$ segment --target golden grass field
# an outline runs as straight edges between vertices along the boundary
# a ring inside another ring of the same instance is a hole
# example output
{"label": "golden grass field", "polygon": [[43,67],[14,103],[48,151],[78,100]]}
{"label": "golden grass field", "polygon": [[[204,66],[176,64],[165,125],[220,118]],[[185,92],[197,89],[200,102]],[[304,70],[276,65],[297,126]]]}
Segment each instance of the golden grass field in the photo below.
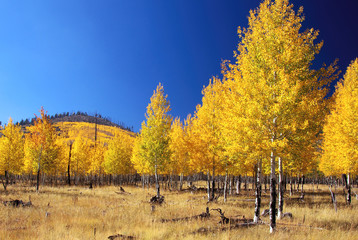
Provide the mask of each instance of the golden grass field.
{"label": "golden grass field", "polygon": [[[293,218],[279,220],[277,224],[277,231],[273,234],[269,234],[269,226],[264,224],[254,226],[249,228],[245,227],[228,231],[216,231],[205,234],[192,234],[202,227],[214,229],[220,226],[220,217],[218,212],[212,211],[209,220],[194,220],[162,223],[160,219],[167,219],[194,216],[204,212],[207,206],[211,209],[220,208],[224,211],[226,217],[235,218],[252,218],[254,211],[254,196],[252,191],[242,192],[241,195],[230,196],[225,204],[221,196],[217,202],[207,204],[205,192],[198,193],[170,191],[161,191],[165,198],[165,203],[160,206],[156,206],[155,211],[151,210],[150,198],[155,195],[154,189],[144,189],[133,186],[123,186],[127,193],[121,193],[118,187],[97,187],[90,189],[83,187],[41,187],[38,194],[33,186],[10,185],[7,192],[0,190],[0,201],[19,199],[26,201],[31,200],[33,207],[22,207],[0,206],[0,239],[108,239],[110,235],[120,234],[134,237],[138,239],[260,239],[323,239],[358,239],[358,201],[353,195],[351,206],[346,206],[341,187],[336,189],[338,205],[338,213],[332,208],[328,187],[321,185],[317,188],[310,185],[305,185],[306,196],[303,202],[297,201],[298,193],[291,198],[286,194],[284,211],[293,213]],[[268,208],[269,196],[264,192],[262,209]],[[269,223],[269,217],[261,218],[265,223]]]}

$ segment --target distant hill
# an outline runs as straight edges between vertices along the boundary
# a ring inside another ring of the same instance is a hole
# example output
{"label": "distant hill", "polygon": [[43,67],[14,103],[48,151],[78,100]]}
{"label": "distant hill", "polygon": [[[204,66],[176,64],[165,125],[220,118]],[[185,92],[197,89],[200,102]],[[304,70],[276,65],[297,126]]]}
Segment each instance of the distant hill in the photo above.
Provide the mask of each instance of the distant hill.
{"label": "distant hill", "polygon": [[[62,122],[74,122],[97,123],[98,125],[102,125],[121,128],[121,129],[133,132],[133,127],[129,127],[127,126],[123,123],[113,123],[108,117],[104,117],[99,114],[95,114],[95,116],[88,114],[87,113],[78,111],[78,112],[69,113],[69,112],[59,114],[51,115],[49,116],[53,124],[59,123]],[[35,120],[35,118],[31,118],[33,119],[28,119],[22,120],[18,122],[21,126],[25,127],[31,125],[32,125]]]}
{"label": "distant hill", "polygon": [[97,141],[105,144],[116,135],[128,135],[132,137],[136,137],[136,134],[132,132],[122,128],[115,126],[113,126],[98,124],[86,122],[71,122],[59,121],[53,124],[57,131],[60,138],[65,141],[70,140],[75,140],[75,138],[79,136],[84,139],[86,139],[90,142],[94,144],[97,133]]}

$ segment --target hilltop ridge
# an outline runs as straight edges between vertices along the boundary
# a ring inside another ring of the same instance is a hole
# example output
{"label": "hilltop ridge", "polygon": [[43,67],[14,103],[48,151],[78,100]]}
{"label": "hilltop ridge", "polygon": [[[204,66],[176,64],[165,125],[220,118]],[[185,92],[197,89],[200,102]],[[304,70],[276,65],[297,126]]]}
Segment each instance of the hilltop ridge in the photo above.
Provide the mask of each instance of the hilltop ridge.
{"label": "hilltop ridge", "polygon": [[[96,123],[99,125],[103,125],[113,127],[117,127],[128,131],[133,132],[133,127],[129,127],[124,124],[125,123],[119,122],[121,123],[116,123],[112,122],[110,118],[106,117],[104,117],[100,114],[96,114],[92,115],[85,112],[83,112],[77,111],[72,113],[68,112],[60,113],[61,114],[49,115],[49,117],[53,124],[59,123],[62,122],[77,122]],[[25,127],[31,125],[32,125],[35,120],[35,118],[30,119],[28,118],[17,123],[20,124],[18,125]]]}

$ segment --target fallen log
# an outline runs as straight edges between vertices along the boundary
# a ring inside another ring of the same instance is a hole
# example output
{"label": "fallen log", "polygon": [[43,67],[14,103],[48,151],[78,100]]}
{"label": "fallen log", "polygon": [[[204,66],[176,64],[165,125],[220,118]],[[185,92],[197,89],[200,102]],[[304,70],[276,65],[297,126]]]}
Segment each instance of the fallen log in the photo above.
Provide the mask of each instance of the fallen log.
{"label": "fallen log", "polygon": [[155,196],[150,199],[150,203],[154,204],[158,204],[161,205],[164,201],[164,196],[161,196],[157,197],[159,196]]}
{"label": "fallen log", "polygon": [[171,222],[184,221],[188,221],[198,219],[205,219],[210,217],[210,212],[208,207],[207,207],[205,212],[201,213],[201,214],[189,217],[178,218],[168,219],[161,219],[161,222]]}
{"label": "fallen log", "polygon": [[32,206],[32,202],[31,201],[27,202],[23,202],[22,200],[15,199],[17,200],[3,201],[4,206],[21,207],[19,206],[26,207],[30,207]]}
{"label": "fallen log", "polygon": [[128,236],[121,234],[117,234],[115,235],[110,236],[107,238],[111,240],[120,239],[137,239],[133,236]]}
{"label": "fallen log", "polygon": [[220,215],[221,219],[222,220],[218,223],[225,224],[231,224],[244,223],[248,223],[253,221],[253,219],[246,219],[244,215],[243,218],[239,219],[241,218],[227,218],[224,214],[220,208],[217,209],[210,209],[213,211],[218,211]]}
{"label": "fallen log", "polygon": [[212,228],[208,227],[209,228],[202,227],[197,230],[191,233],[194,234],[206,234],[215,232],[220,231],[224,231],[241,228],[246,227],[252,227],[257,225],[261,225],[263,223],[246,222],[248,223],[239,223],[223,227],[216,227]]}

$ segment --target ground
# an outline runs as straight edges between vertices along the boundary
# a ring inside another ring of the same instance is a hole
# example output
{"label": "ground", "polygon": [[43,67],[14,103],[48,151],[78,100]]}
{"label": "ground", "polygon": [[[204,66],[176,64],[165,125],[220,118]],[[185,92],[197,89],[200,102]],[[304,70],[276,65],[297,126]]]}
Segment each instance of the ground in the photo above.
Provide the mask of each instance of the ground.
{"label": "ground", "polygon": [[[203,220],[193,219],[163,223],[162,219],[182,218],[198,215],[204,212],[207,206],[211,209],[218,208],[222,209],[226,217],[240,219],[248,219],[253,218],[254,208],[254,191],[242,191],[240,195],[229,196],[228,200],[225,204],[221,196],[217,202],[207,204],[206,192],[174,191],[161,190],[166,199],[164,204],[153,207],[149,202],[150,198],[156,194],[154,188],[144,189],[134,186],[123,186],[125,193],[115,186],[90,188],[82,187],[41,187],[39,193],[35,193],[35,188],[18,184],[9,186],[7,192],[0,190],[0,202],[18,199],[26,202],[31,200],[32,207],[15,207],[0,205],[0,239],[106,239],[110,236],[120,234],[138,239],[260,239],[351,239],[358,239],[358,200],[353,195],[351,206],[346,206],[342,188],[336,188],[338,207],[337,213],[333,208],[328,187],[321,185],[305,185],[305,196],[303,201],[299,199],[299,192],[291,197],[286,192],[284,212],[289,212],[293,213],[293,219],[287,218],[277,221],[277,231],[273,234],[269,234],[268,217],[262,217],[263,224],[250,227],[244,227],[228,230],[228,226],[219,224],[220,214],[216,211],[210,211],[211,217]],[[262,210],[268,207],[269,197],[268,192],[263,194],[263,203]],[[206,233],[195,233],[200,229],[210,230]],[[225,231],[219,229],[225,227]]]}

